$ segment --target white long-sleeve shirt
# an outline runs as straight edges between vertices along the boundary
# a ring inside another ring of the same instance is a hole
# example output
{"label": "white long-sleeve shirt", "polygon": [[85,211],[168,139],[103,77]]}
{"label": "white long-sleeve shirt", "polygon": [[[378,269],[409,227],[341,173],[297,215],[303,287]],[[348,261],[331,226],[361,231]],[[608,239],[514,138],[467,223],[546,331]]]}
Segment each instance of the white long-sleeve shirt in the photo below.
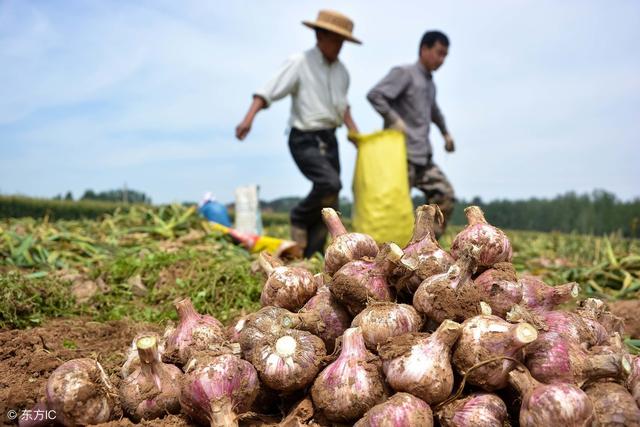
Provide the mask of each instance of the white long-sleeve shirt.
{"label": "white long-sleeve shirt", "polygon": [[267,108],[272,102],[291,94],[292,100],[290,114],[289,125],[303,131],[335,128],[342,125],[344,114],[348,106],[347,95],[349,83],[349,76],[345,66],[338,59],[331,64],[324,57],[317,46],[302,53],[291,56],[272,79],[260,90],[254,94],[265,100]]}

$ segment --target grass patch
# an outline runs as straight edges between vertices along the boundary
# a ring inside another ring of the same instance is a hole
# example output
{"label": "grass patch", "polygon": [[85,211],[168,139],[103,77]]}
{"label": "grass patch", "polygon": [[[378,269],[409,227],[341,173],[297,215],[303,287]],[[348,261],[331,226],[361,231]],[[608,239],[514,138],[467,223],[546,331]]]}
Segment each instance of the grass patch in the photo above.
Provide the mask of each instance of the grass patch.
{"label": "grass patch", "polygon": [[[134,207],[128,212],[117,212],[97,220],[61,221],[36,220],[31,218],[0,220],[0,328],[22,328],[35,325],[50,317],[66,317],[82,315],[101,321],[128,318],[137,321],[162,322],[176,318],[173,301],[190,296],[199,312],[210,314],[225,322],[258,308],[263,276],[252,272],[252,264],[256,258],[221,235],[207,233],[197,213],[184,207],[170,206],[156,209]],[[640,286],[640,241],[619,236],[597,237],[573,234],[506,231],[514,248],[514,265],[518,271],[539,275],[551,285],[574,280],[581,284],[585,295],[613,299],[637,297]],[[286,238],[289,232],[286,216],[265,216],[265,233],[272,236]],[[76,302],[70,290],[80,281],[93,283],[95,291],[84,303]],[[446,250],[461,227],[450,227],[440,241]],[[322,257],[316,257],[307,264],[312,271],[322,270]]]}

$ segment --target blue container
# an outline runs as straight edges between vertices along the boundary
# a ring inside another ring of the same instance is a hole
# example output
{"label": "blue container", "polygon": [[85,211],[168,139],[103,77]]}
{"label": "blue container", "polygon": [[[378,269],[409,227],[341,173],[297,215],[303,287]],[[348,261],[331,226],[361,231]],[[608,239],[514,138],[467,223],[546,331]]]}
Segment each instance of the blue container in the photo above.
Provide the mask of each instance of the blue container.
{"label": "blue container", "polygon": [[232,224],[226,208],[224,205],[216,201],[208,201],[199,208],[199,212],[209,221],[218,223],[227,227],[232,227]]}

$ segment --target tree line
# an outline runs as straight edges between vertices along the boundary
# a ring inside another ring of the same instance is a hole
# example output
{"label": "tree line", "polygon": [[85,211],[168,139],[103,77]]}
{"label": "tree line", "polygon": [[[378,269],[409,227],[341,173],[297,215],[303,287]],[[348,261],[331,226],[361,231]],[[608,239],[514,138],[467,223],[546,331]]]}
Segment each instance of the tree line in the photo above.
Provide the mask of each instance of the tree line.
{"label": "tree line", "polygon": [[[129,189],[119,189],[96,192],[91,189],[87,189],[80,198],[76,199],[79,201],[101,201],[125,203],[135,203],[152,204],[152,199],[143,192]],[[55,200],[68,200],[70,201],[74,200],[72,192],[68,191],[64,196],[60,194],[52,198]]]}
{"label": "tree line", "polygon": [[477,197],[469,201],[463,200],[458,201],[451,222],[458,225],[466,225],[466,219],[464,215],[464,208],[470,205],[476,205],[482,208],[488,221],[501,228],[526,230],[572,232],[601,235],[620,231],[626,237],[640,237],[640,198],[627,201],[620,201],[613,193],[602,190],[596,190],[589,194],[578,194],[574,192],[569,192],[550,199],[544,198],[532,198],[525,200],[497,200],[486,202]]}
{"label": "tree line", "polygon": [[[464,210],[467,206],[476,205],[482,208],[488,221],[494,225],[505,229],[524,230],[572,232],[601,235],[620,231],[625,237],[640,237],[640,197],[630,201],[621,201],[612,193],[601,189],[588,194],[580,194],[570,192],[551,198],[532,198],[524,200],[502,200],[484,201],[478,197],[468,200],[458,200],[451,221],[452,225],[466,225]],[[263,210],[278,212],[287,212],[301,199],[297,197],[288,197],[260,203]],[[347,198],[340,198],[340,209],[343,216],[351,217],[352,204]],[[424,196],[415,196],[413,201],[415,207],[425,203]]]}

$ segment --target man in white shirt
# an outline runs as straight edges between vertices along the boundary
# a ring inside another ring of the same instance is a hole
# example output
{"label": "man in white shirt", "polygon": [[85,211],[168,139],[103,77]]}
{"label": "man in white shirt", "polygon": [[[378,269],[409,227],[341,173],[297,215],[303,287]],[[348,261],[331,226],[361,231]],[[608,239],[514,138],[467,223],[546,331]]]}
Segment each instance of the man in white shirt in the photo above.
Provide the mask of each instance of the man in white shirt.
{"label": "man in white shirt", "polygon": [[247,135],[257,112],[268,107],[273,102],[290,95],[292,100],[289,123],[291,130],[289,137],[289,148],[299,169],[313,184],[311,192],[291,212],[291,232],[293,240],[303,246],[305,258],[323,250],[327,234],[321,215],[321,209],[328,206],[338,210],[339,192],[341,188],[339,156],[335,129],[344,123],[351,133],[357,133],[358,129],[351,116],[347,96],[349,76],[345,66],[339,61],[338,56],[345,40],[360,44],[361,42],[352,36],[353,23],[348,17],[333,11],[321,10],[315,22],[303,21],[303,24],[315,30],[317,43],[314,48],[290,57],[266,86],[254,94],[252,103],[244,119],[236,128],[236,137],[242,141]]}

